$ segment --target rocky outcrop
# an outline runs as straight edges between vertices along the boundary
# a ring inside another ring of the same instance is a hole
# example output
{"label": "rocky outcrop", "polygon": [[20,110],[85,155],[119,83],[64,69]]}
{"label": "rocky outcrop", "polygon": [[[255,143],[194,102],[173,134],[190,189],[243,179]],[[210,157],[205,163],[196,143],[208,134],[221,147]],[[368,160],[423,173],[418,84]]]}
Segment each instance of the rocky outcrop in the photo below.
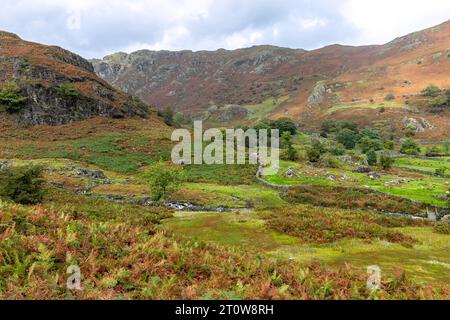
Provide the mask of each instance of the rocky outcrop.
{"label": "rocky outcrop", "polygon": [[435,128],[435,126],[429,121],[424,118],[420,118],[420,119],[406,117],[402,120],[405,129],[409,129],[413,130],[418,133],[424,132],[426,130],[431,130]]}
{"label": "rocky outcrop", "polygon": [[58,47],[42,45],[25,41],[13,34],[5,32],[0,32],[0,90],[12,83],[17,90],[16,94],[23,98],[23,102],[9,109],[7,105],[0,109],[0,118],[8,120],[18,125],[59,125],[98,116],[118,118],[133,116],[146,116],[148,107],[141,102],[114,88],[95,74],[92,64],[78,55]]}

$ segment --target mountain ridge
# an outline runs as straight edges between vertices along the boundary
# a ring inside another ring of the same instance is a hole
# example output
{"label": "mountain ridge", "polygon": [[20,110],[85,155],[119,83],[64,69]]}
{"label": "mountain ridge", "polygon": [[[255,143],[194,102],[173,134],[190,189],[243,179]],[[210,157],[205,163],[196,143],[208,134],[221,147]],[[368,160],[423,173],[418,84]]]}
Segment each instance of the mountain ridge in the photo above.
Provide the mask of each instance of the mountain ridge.
{"label": "mountain ridge", "polygon": [[91,63],[80,56],[57,46],[48,46],[23,40],[19,36],[9,32],[0,31],[0,86],[2,95],[0,101],[0,119],[6,120],[19,125],[35,125],[39,124],[56,125],[64,124],[97,116],[119,118],[133,116],[145,117],[147,112],[147,106],[114,88],[104,80],[97,76]]}

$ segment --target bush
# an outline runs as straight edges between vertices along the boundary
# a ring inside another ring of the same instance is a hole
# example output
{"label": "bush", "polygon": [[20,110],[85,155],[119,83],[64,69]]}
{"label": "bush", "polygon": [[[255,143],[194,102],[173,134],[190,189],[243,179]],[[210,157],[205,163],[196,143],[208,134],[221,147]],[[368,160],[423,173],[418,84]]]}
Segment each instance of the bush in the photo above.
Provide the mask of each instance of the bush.
{"label": "bush", "polygon": [[414,140],[410,139],[406,139],[403,143],[400,150],[401,153],[409,155],[418,155],[420,152],[420,148]]}
{"label": "bush", "polygon": [[428,97],[437,97],[441,93],[441,89],[437,86],[433,84],[430,84],[429,86],[422,91],[422,95]]}
{"label": "bush", "polygon": [[356,136],[355,132],[347,128],[344,128],[338,132],[336,136],[336,140],[343,145],[348,149],[352,149],[355,147],[356,143]]}
{"label": "bush", "polygon": [[442,176],[446,175],[447,169],[448,168],[443,167],[435,169],[435,174],[438,175]]}
{"label": "bush", "polygon": [[384,148],[388,150],[394,150],[394,148],[395,146],[393,141],[385,141],[384,144]]}
{"label": "bush", "polygon": [[163,118],[165,124],[169,126],[173,126],[174,124],[174,113],[171,107],[169,105],[167,108],[162,111],[158,111],[157,114],[159,116]]}
{"label": "bush", "polygon": [[440,155],[441,151],[437,146],[431,146],[433,147],[428,147],[426,150],[426,156],[431,157],[435,157]]}
{"label": "bush", "polygon": [[377,156],[376,152],[372,149],[368,151],[366,155],[367,155],[367,160],[369,165],[373,166],[377,164]]}
{"label": "bush", "polygon": [[13,201],[20,204],[36,204],[41,202],[44,194],[43,187],[44,181],[42,177],[43,168],[39,166],[24,166],[20,167],[7,167],[0,170],[0,198]]}
{"label": "bush", "polygon": [[379,164],[382,169],[386,170],[391,168],[394,162],[394,160],[388,153],[384,153],[380,155]]}
{"label": "bush", "polygon": [[297,132],[297,126],[295,122],[289,118],[284,117],[277,120],[275,120],[265,119],[259,122],[259,123],[253,128],[257,130],[266,129],[270,131],[272,129],[277,129],[280,131],[280,135],[281,135],[285,132],[289,132],[291,135],[295,135]]}
{"label": "bush", "polygon": [[346,151],[345,146],[339,143],[337,144],[333,144],[330,148],[329,146],[328,150],[331,154],[336,156],[340,156],[344,155]]}
{"label": "bush", "polygon": [[152,166],[144,172],[143,177],[147,179],[152,191],[153,196],[156,201],[158,201],[167,196],[177,191],[185,179],[183,168],[172,165],[169,165],[161,161]]}
{"label": "bush", "polygon": [[59,85],[57,89],[58,94],[65,97],[77,97],[79,94],[78,90],[75,88],[73,84],[69,83],[66,82]]}
{"label": "bush", "polygon": [[7,112],[13,113],[19,111],[21,107],[25,102],[27,98],[20,95],[20,89],[15,82],[8,81],[10,82],[5,82],[0,92],[0,107],[3,106]]}
{"label": "bush", "polygon": [[296,149],[294,147],[292,141],[292,136],[289,131],[284,131],[281,138],[282,140],[282,148],[284,148],[283,153],[282,151],[281,156],[282,160],[295,161],[298,159],[298,153]]}
{"label": "bush", "polygon": [[395,98],[396,98],[394,94],[390,93],[385,96],[385,100],[388,101],[395,100]]}
{"label": "bush", "polygon": [[319,161],[322,154],[319,149],[312,147],[313,148],[309,148],[306,152],[306,154],[308,158],[309,162],[313,162],[314,163]]}

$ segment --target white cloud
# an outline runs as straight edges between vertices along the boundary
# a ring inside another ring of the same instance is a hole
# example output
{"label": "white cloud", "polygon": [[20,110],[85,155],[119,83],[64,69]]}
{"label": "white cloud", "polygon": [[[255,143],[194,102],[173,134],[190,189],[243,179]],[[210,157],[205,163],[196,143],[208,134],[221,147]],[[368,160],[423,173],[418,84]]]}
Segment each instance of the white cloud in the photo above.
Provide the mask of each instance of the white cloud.
{"label": "white cloud", "polygon": [[433,26],[443,22],[450,18],[450,0],[379,0],[375,1],[347,0],[340,9],[340,11],[345,20],[351,23],[358,31],[358,36],[351,40],[356,44],[385,43],[396,37]]}
{"label": "white cloud", "polygon": [[162,49],[177,50],[186,49],[199,50],[206,49],[211,50],[223,47],[231,49],[259,44],[270,44],[298,48],[313,49],[330,43],[361,44],[383,43],[405,34],[438,24],[450,18],[450,0],[444,0],[302,0],[98,0],[2,0],[0,15],[0,29],[17,33],[25,39],[43,43],[59,45],[90,58],[121,50],[131,51],[144,48],[156,50]]}

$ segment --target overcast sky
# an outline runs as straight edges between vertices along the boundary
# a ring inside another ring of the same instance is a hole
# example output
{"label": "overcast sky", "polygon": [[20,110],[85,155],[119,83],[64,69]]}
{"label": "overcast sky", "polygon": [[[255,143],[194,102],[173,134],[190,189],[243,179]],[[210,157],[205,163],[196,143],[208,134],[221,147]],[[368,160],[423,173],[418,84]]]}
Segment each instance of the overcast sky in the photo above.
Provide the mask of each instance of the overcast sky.
{"label": "overcast sky", "polygon": [[47,44],[55,44],[80,54],[87,58],[102,57],[107,54],[119,51],[129,52],[141,49],[166,50],[214,50],[220,48],[232,49],[260,44],[269,44],[296,48],[313,49],[335,43],[356,45],[367,44],[382,44],[402,35],[436,25],[450,19],[450,0],[238,0],[2,0],[0,11],[0,29],[16,33],[25,39]]}

